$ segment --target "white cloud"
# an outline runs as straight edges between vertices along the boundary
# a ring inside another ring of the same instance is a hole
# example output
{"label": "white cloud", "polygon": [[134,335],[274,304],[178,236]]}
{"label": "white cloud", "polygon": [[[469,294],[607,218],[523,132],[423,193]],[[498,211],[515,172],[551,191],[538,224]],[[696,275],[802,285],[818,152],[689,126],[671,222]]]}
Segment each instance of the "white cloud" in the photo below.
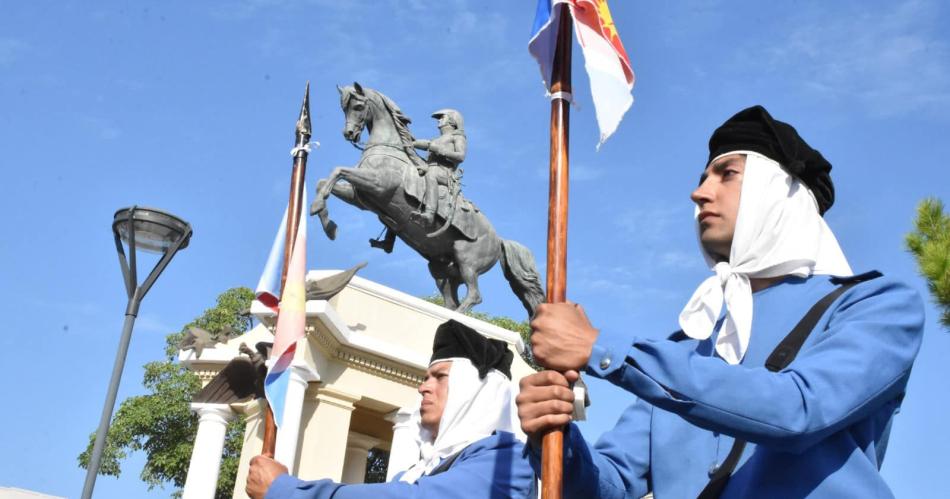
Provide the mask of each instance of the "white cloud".
{"label": "white cloud", "polygon": [[[571,182],[582,182],[596,180],[602,178],[604,173],[611,168],[597,167],[587,164],[577,164],[569,166],[569,176]],[[535,176],[540,180],[548,181],[550,177],[550,172],[548,167],[539,167],[535,169]]]}
{"label": "white cloud", "polygon": [[614,218],[613,222],[628,249],[627,258],[638,265],[635,276],[642,279],[651,280],[676,274],[700,272],[706,267],[693,237],[693,218],[691,205],[682,203],[664,204],[644,202],[643,207],[627,209]]}
{"label": "white cloud", "polygon": [[114,140],[121,136],[121,130],[110,121],[103,118],[92,116],[87,116],[82,119],[85,128],[90,131],[100,139],[109,141]]}
{"label": "white cloud", "polygon": [[605,172],[605,168],[600,168],[585,164],[581,164],[570,168],[570,181],[579,181],[577,182],[595,180],[601,178]]}
{"label": "white cloud", "polygon": [[670,251],[658,252],[656,256],[660,266],[668,268],[691,269],[698,269],[703,268],[703,260],[697,249],[691,252],[672,250]]}
{"label": "white cloud", "polygon": [[[390,270],[395,269],[399,270],[412,269],[417,269],[420,274],[420,279],[424,281],[428,271],[425,260],[421,256],[416,255],[403,258],[379,257],[384,259],[376,265],[382,269],[386,269]],[[405,244],[401,241],[397,241],[397,244]]]}
{"label": "white cloud", "polygon": [[348,0],[341,2],[334,0],[241,0],[232,3],[226,8],[217,8],[213,13],[219,17],[244,19],[257,15],[260,11],[269,9],[278,10],[287,10],[302,7],[326,9],[331,8],[342,10],[352,10],[361,7],[367,7],[367,3],[354,0]]}
{"label": "white cloud", "polygon": [[[885,10],[862,11],[833,16],[826,15],[825,9],[809,10],[791,24],[798,27],[778,36],[779,42],[772,46],[748,48],[743,55],[743,60],[765,60],[771,73],[794,71],[794,81],[803,82],[803,90],[833,100],[854,101],[870,114],[885,116],[899,115],[929,108],[950,106],[950,44],[940,39],[946,27],[940,24],[942,6],[930,0],[907,0]],[[858,3],[855,8],[864,9],[864,3]]]}
{"label": "white cloud", "polygon": [[45,300],[33,300],[30,304],[42,310],[58,312],[68,316],[99,317],[104,313],[100,303],[89,301],[69,301],[65,300],[52,302]]}
{"label": "white cloud", "polygon": [[28,47],[26,43],[20,40],[9,38],[4,39],[0,39],[0,67],[8,66],[12,64],[25,52]]}
{"label": "white cloud", "polygon": [[[628,265],[603,265],[587,262],[571,262],[569,271],[570,277],[570,288],[585,294],[605,295],[611,299],[628,302],[649,297],[660,300],[670,300],[678,298],[679,294],[673,286],[665,287],[659,284],[663,281],[657,281],[649,278],[647,274],[653,273],[650,265],[643,265],[635,267]],[[646,281],[653,284],[645,285]]]}
{"label": "white cloud", "polygon": [[179,330],[177,328],[173,328],[158,317],[158,316],[151,314],[140,314],[135,323],[135,330],[139,332],[144,332],[158,334],[168,334]]}
{"label": "white cloud", "polygon": [[452,21],[450,25],[450,30],[457,33],[467,33],[479,27],[478,17],[474,12],[468,11],[461,11]]}
{"label": "white cloud", "polygon": [[684,226],[692,225],[692,206],[684,203],[668,204],[669,205],[643,203],[643,207],[628,209],[620,212],[614,220],[614,225],[618,227],[626,238],[632,240],[640,242],[669,244],[670,240],[669,235],[673,233],[682,232]]}
{"label": "white cloud", "polygon": [[[376,216],[348,204],[332,195],[332,201],[328,199],[328,206],[331,211],[331,218],[337,222],[340,230],[345,229],[357,233],[363,232],[363,230],[369,228],[371,232],[377,230],[381,230],[383,226],[376,218]],[[319,219],[313,218],[315,224],[319,224]]]}

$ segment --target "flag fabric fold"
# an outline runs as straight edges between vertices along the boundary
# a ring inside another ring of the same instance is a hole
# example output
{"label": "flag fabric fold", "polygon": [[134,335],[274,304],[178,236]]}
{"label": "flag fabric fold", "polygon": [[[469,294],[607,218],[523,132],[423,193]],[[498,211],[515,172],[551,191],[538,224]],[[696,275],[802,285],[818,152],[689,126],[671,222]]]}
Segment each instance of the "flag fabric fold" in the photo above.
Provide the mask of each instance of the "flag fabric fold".
{"label": "flag fabric fold", "polygon": [[539,0],[529,45],[529,51],[539,64],[545,86],[550,91],[561,8],[569,8],[572,15],[575,34],[584,56],[586,69],[590,82],[593,103],[600,133],[598,148],[615,132],[624,115],[633,103],[632,90],[636,77],[612,19],[606,0]]}
{"label": "flag fabric fold", "polygon": [[[279,428],[282,421],[284,402],[289,381],[289,368],[295,354],[297,341],[305,337],[306,311],[306,247],[307,217],[302,213],[290,258],[286,278],[280,301],[274,342],[270,357],[271,363],[265,381],[265,394],[274,415],[274,419]],[[307,205],[305,197],[302,208]]]}
{"label": "flag fabric fold", "polygon": [[278,311],[280,279],[282,267],[285,242],[287,216],[288,210],[285,209],[263,271],[255,290],[255,299],[272,310],[276,313]]}

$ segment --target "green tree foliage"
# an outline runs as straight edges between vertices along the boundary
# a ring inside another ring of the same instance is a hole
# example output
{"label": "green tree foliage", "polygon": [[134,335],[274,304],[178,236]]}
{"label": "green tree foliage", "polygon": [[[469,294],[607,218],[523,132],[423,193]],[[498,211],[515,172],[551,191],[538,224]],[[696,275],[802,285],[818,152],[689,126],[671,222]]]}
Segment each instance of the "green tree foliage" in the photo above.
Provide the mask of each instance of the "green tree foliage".
{"label": "green tree foliage", "polygon": [[[517,332],[522,338],[526,346],[525,350],[521,355],[525,362],[535,370],[539,372],[542,368],[535,363],[530,351],[530,339],[531,329],[528,321],[517,321],[511,318],[504,316],[497,316],[475,311],[468,311],[466,315],[511,331]],[[422,298],[429,302],[442,306],[444,301],[441,295],[434,295]]]}
{"label": "green tree foliage", "polygon": [[945,213],[942,202],[933,198],[928,198],[919,203],[914,230],[906,236],[906,246],[916,258],[920,272],[927,281],[929,289],[937,305],[941,310],[941,324],[950,329],[950,217]]}
{"label": "green tree foliage", "polygon": [[[149,394],[127,398],[121,403],[111,424],[99,473],[118,477],[121,472],[121,462],[132,452],[145,451],[146,462],[140,476],[150,489],[170,483],[177,489],[173,495],[179,496],[186,477],[198,423],[198,417],[190,411],[189,402],[201,387],[200,379],[175,361],[179,343],[191,325],[216,333],[228,326],[233,330],[232,337],[247,331],[251,325],[250,317],[243,314],[249,307],[254,295],[251,289],[240,287],[231,289],[218,296],[216,305],[177,332],[166,336],[165,360],[146,363],[143,383]],[[239,417],[228,425],[223,459],[216,494],[221,499],[230,497],[234,487],[245,422]],[[80,467],[87,468],[95,437],[93,432],[87,449],[78,456]]]}

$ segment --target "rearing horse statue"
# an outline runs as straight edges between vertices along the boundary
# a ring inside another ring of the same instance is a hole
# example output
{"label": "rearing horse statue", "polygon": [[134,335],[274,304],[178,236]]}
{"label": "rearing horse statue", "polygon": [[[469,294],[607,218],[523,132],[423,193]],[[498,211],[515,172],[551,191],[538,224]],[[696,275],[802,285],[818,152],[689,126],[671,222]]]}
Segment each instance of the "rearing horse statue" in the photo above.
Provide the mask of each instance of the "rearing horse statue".
{"label": "rearing horse statue", "polygon": [[[436,226],[444,228],[433,232],[431,226],[420,223],[418,213],[426,184],[416,168],[420,161],[413,147],[414,138],[408,128],[410,121],[392,100],[381,93],[354,82],[353,86],[338,87],[341,97],[341,106],[345,116],[344,138],[357,146],[365,127],[370,132],[356,167],[336,167],[327,178],[319,180],[310,213],[319,217],[329,239],[335,239],[337,225],[329,217],[326,201],[331,194],[349,204],[376,214],[381,222],[400,239],[428,260],[428,268],[448,308],[464,313],[482,301],[478,286],[478,276],[490,270],[500,260],[505,277],[530,316],[544,297],[533,256],[527,248],[517,242],[500,238],[487,218],[471,203],[463,199],[452,201],[444,186],[439,186],[442,199],[436,214]],[[467,290],[464,300],[459,299],[458,288],[464,283]]]}

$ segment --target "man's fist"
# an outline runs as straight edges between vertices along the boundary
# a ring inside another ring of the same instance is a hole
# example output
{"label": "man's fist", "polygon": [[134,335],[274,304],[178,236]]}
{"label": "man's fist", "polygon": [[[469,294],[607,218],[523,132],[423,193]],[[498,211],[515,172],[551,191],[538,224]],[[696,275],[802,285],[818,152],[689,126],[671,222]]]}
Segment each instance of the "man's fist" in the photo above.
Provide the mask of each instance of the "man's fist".
{"label": "man's fist", "polygon": [[561,427],[571,421],[573,409],[574,394],[570,387],[570,383],[576,382],[580,375],[575,371],[567,371],[563,374],[553,371],[542,371],[522,378],[520,382],[520,392],[516,399],[522,430],[532,439],[533,443],[538,444],[538,439],[545,431]]}
{"label": "man's fist", "polygon": [[281,475],[288,473],[288,468],[282,464],[268,457],[259,455],[251,459],[246,486],[246,493],[253,499],[263,499],[272,482]]}
{"label": "man's fist", "polygon": [[599,331],[592,326],[581,305],[569,303],[545,303],[538,306],[534,317],[530,323],[532,330],[531,340],[533,356],[539,364],[547,368],[559,371],[579,370],[585,367],[591,354],[593,345],[597,338]]}

